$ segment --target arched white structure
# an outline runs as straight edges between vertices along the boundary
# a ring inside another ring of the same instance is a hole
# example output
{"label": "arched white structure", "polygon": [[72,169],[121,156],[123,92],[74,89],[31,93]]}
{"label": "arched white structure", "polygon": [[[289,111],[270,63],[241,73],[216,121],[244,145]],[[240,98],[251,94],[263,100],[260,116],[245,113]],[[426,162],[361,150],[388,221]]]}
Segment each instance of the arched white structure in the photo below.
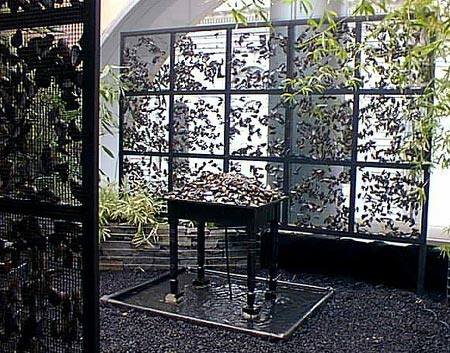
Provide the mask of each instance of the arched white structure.
{"label": "arched white structure", "polygon": [[[225,1],[223,0],[131,0],[129,4],[104,32],[101,41],[101,68],[105,65],[118,65],[120,62],[120,33],[123,32],[165,28],[182,27],[194,25]],[[100,165],[102,170],[109,179],[113,180],[117,179],[117,158],[113,159],[106,154],[102,152],[100,158]],[[116,135],[106,135],[101,137],[102,144],[109,148],[117,157],[118,154],[118,139]]]}
{"label": "arched white structure", "polygon": [[101,46],[101,66],[109,64],[119,64],[119,57],[120,33],[126,31],[132,31],[190,26],[197,23],[225,0],[136,0],[130,4],[102,35]]}

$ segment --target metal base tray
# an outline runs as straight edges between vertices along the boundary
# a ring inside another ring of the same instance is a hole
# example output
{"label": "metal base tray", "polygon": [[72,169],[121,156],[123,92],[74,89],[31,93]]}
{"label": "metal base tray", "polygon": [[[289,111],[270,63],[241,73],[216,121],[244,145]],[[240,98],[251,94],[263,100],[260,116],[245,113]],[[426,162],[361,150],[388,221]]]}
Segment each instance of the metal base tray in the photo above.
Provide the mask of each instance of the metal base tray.
{"label": "metal base tray", "polygon": [[195,323],[235,330],[274,339],[287,339],[303,321],[320,307],[333,293],[333,289],[288,282],[278,281],[277,298],[270,300],[264,300],[264,292],[267,287],[265,278],[256,277],[257,304],[261,309],[258,318],[250,320],[244,318],[241,311],[246,302],[246,275],[231,274],[232,300],[230,296],[226,273],[217,271],[207,270],[206,275],[211,282],[209,287],[202,289],[194,289],[192,283],[196,276],[194,271],[182,270],[178,277],[180,288],[184,293],[184,300],[178,304],[171,304],[165,303],[164,298],[169,288],[169,274],[164,274],[142,284],[102,297],[101,302],[147,311],[152,313]]}

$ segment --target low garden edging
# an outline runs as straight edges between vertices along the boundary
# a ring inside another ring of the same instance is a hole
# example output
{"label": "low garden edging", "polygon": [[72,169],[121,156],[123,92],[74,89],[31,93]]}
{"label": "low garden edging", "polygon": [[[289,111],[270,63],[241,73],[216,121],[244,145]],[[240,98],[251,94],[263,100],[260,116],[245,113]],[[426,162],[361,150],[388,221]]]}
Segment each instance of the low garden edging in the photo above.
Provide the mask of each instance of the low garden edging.
{"label": "low garden edging", "polygon": [[[124,225],[110,225],[111,234],[109,238],[100,245],[100,270],[142,269],[168,269],[170,256],[168,226],[164,224],[159,227],[156,242],[152,245],[143,245],[139,247],[132,245],[131,240],[136,231],[136,227]],[[217,269],[225,269],[226,263],[225,236],[224,229],[206,227],[205,262],[207,267]],[[184,266],[195,266],[197,259],[197,248],[196,227],[178,226],[179,250],[179,265]],[[246,240],[242,230],[230,228],[228,232],[229,238],[229,256],[231,269],[245,268],[247,251],[250,245]]]}
{"label": "low garden edging", "polygon": [[[341,239],[337,237],[314,235],[304,235],[281,232],[279,238],[279,259],[280,267],[295,273],[303,272],[330,275],[349,276],[358,280],[369,281],[401,288],[415,290],[417,281],[418,255],[418,246],[413,245],[403,246],[390,244],[378,241],[368,243],[350,239]],[[429,246],[426,263],[426,288],[445,293],[448,267],[448,261],[440,255],[439,249]]]}

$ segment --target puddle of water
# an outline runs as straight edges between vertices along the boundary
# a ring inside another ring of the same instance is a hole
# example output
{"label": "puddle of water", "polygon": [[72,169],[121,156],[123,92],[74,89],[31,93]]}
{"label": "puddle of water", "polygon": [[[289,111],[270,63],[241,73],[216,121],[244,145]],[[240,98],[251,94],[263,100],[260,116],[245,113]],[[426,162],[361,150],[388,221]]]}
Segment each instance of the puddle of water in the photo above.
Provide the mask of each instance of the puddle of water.
{"label": "puddle of water", "polygon": [[279,336],[284,335],[299,324],[299,320],[311,310],[320,301],[331,293],[330,289],[318,289],[293,285],[285,282],[279,283],[277,290],[277,298],[273,300],[264,300],[264,294],[266,283],[259,280],[256,285],[256,303],[261,309],[259,317],[253,320],[247,320],[242,317],[241,309],[246,303],[246,282],[245,278],[232,277],[231,285],[233,295],[231,300],[226,277],[216,273],[207,275],[212,284],[204,289],[193,289],[192,282],[197,275],[187,272],[179,275],[179,286],[184,290],[184,301],[176,305],[164,303],[164,298],[169,289],[168,277],[163,281],[156,282],[137,290],[123,294],[116,299],[124,303],[154,310],[162,311],[169,315],[174,314],[180,315],[187,319],[192,319],[207,321],[212,324],[229,325],[237,329],[253,330],[257,333]]}

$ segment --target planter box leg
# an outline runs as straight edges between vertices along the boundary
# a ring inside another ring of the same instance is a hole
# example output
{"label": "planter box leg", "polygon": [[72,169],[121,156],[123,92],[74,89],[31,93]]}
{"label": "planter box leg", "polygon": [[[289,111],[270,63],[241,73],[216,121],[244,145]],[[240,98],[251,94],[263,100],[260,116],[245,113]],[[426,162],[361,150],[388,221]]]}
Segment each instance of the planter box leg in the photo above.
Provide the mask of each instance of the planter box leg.
{"label": "planter box leg", "polygon": [[198,289],[202,289],[208,287],[210,282],[209,280],[205,278],[205,222],[201,221],[202,222],[198,222],[197,229],[197,255],[198,263],[197,274],[197,278],[193,282],[194,288]]}
{"label": "planter box leg", "polygon": [[165,302],[169,303],[174,304],[181,302],[183,298],[183,293],[179,292],[178,279],[177,280],[178,272],[178,219],[172,218],[169,219],[170,231],[169,229],[170,237],[170,291],[165,298]]}

